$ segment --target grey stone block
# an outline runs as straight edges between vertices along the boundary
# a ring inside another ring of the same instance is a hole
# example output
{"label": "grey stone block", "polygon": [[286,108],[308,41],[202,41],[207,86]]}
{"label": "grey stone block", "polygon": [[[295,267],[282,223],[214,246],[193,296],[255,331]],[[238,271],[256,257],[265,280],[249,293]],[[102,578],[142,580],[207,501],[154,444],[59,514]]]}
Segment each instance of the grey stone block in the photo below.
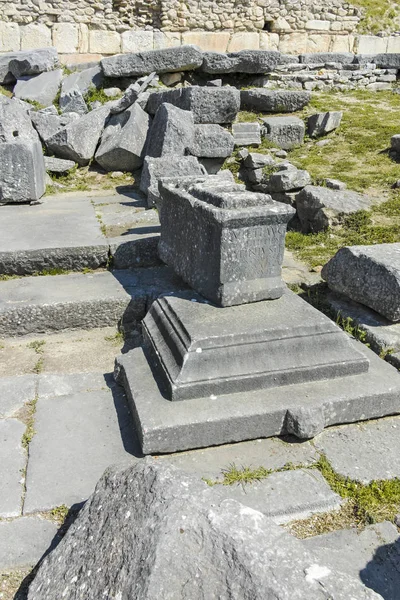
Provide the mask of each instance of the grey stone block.
{"label": "grey stone block", "polygon": [[153,72],[142,80],[139,80],[132,84],[126,89],[122,98],[114,102],[110,110],[111,114],[117,114],[124,111],[137,101],[144,110],[147,100],[147,96],[145,98],[146,90],[156,77],[156,73]]}
{"label": "grey stone block", "polygon": [[14,98],[10,99],[4,96],[0,96],[0,143],[9,143],[19,141],[25,141],[34,142],[39,140],[38,135],[32,125],[31,119],[26,110],[23,109],[18,100]]}
{"label": "grey stone block", "polygon": [[376,64],[377,68],[384,69],[400,69],[400,53],[381,53],[372,56],[372,61],[369,57],[367,62],[372,62]]}
{"label": "grey stone block", "polygon": [[343,114],[343,111],[330,111],[332,112],[317,113],[309,117],[307,122],[308,130],[308,135],[311,137],[319,137],[324,135],[338,128],[340,125]]}
{"label": "grey stone block", "polygon": [[286,224],[294,212],[291,207],[277,204],[268,196],[245,191],[234,186],[229,190],[214,191],[212,182],[179,188],[161,181],[159,185],[161,198],[160,208],[161,238],[159,248],[160,258],[169,265],[190,285],[208,299],[222,306],[257,301],[268,298],[278,298],[283,292],[280,270],[283,255]]}
{"label": "grey stone block", "polygon": [[59,105],[62,112],[77,112],[84,115],[88,110],[85,102],[83,96],[88,92],[91,87],[98,88],[102,85],[104,77],[101,69],[99,65],[90,68],[75,72],[64,78],[62,82]]}
{"label": "grey stone block", "polygon": [[45,193],[45,168],[41,145],[39,141],[32,142],[21,139],[21,141],[0,144],[0,204],[5,203],[15,203],[36,201]]}
{"label": "grey stone block", "polygon": [[317,449],[325,454],[335,471],[345,477],[367,484],[375,480],[388,480],[400,477],[400,457],[398,451],[400,440],[400,421],[398,416],[370,422],[361,425],[357,424],[325,431],[314,440]]}
{"label": "grey stone block", "polygon": [[95,155],[95,160],[107,171],[132,171],[142,166],[146,142],[150,126],[150,117],[139,105],[134,104],[122,113],[111,116],[106,126],[102,135],[100,145]]}
{"label": "grey stone block", "polygon": [[148,195],[148,206],[151,207],[155,205],[159,198],[158,181],[164,177],[175,177],[189,176],[198,177],[206,174],[204,167],[201,166],[196,157],[190,156],[184,156],[172,155],[170,156],[164,156],[159,158],[145,157],[144,161],[142,174],[140,182],[140,187],[141,191]]}
{"label": "grey stone block", "polygon": [[387,600],[396,600],[400,584],[400,574],[398,568],[400,561],[400,543],[398,529],[391,523],[385,522],[367,526],[364,530],[351,529],[336,531],[303,540],[304,547],[331,569],[340,571],[360,580],[368,587]]}
{"label": "grey stone block", "polygon": [[47,148],[48,141],[57,133],[69,124],[80,118],[77,113],[66,113],[63,115],[53,114],[41,110],[36,112],[32,111],[30,114],[31,121],[40,138]]}
{"label": "grey stone block", "polygon": [[[159,299],[153,304],[143,322],[143,332],[146,345],[159,362],[158,379],[163,382],[169,398],[174,401],[268,388],[293,383],[344,376],[367,371],[368,363],[363,355],[354,351],[347,336],[326,317],[314,314],[298,297],[288,293],[280,303],[255,303],[222,311],[206,302],[194,292],[181,293],[179,299],[169,295]],[[291,336],[279,340],[279,335],[283,328],[284,314],[290,314],[294,316],[286,323]],[[300,426],[309,419],[307,414],[298,414],[296,420]],[[185,332],[185,346],[180,343],[182,332]],[[319,431],[324,428],[324,417]],[[306,327],[303,317],[309,319]],[[300,356],[297,344],[302,348]]]}
{"label": "grey stone block", "polygon": [[[113,395],[110,390],[98,391],[84,392],[38,400],[35,418],[35,435],[30,443],[24,507],[24,515],[45,510],[64,504],[68,506],[85,501],[92,492],[98,479],[109,465],[127,459],[134,450],[134,437],[128,409],[120,392]],[[79,413],[79,427],[76,422],[76,413]]]}
{"label": "grey stone block", "polygon": [[301,189],[311,184],[311,177],[307,171],[294,168],[290,168],[285,170],[281,170],[271,175],[268,181],[268,183],[271,193],[276,193],[296,191]]}
{"label": "grey stone block", "polygon": [[34,399],[36,394],[37,384],[37,375],[23,375],[16,377],[0,377],[0,419],[6,418],[11,416],[24,406],[25,403]]}
{"label": "grey stone block", "polygon": [[308,185],[297,195],[297,211],[300,221],[303,233],[307,233],[311,232],[315,233],[342,222],[345,216],[361,210],[369,210],[371,203],[371,199],[364,195],[355,192],[347,191],[337,191],[322,187]]}
{"label": "grey stone block", "polygon": [[52,544],[57,535],[57,524],[45,518],[37,517],[23,517],[10,521],[4,521],[0,522],[0,568],[5,572],[35,566]]}
{"label": "grey stone block", "polygon": [[22,506],[23,480],[23,471],[26,465],[27,456],[22,446],[22,437],[25,431],[25,426],[21,421],[14,419],[5,419],[0,421],[0,479],[2,483],[2,493],[0,496],[0,518],[16,517],[21,514]]}
{"label": "grey stone block", "polygon": [[109,116],[110,108],[107,104],[70,123],[65,127],[54,134],[47,141],[47,148],[58,157],[75,161],[81,166],[87,165],[95,153],[99,141]]}
{"label": "grey stone block", "polygon": [[214,175],[219,173],[226,159],[222,158],[203,158],[201,157],[198,159],[200,164],[205,168],[207,173],[210,175]]}
{"label": "grey stone block", "polygon": [[400,152],[400,134],[396,134],[391,137],[391,149],[396,152]]}
{"label": "grey stone block", "polygon": [[352,299],[368,306],[391,321],[400,321],[400,243],[382,244],[370,246],[357,246],[341,248],[336,254],[323,268],[322,275],[331,289],[343,293]]}
{"label": "grey stone block", "polygon": [[29,589],[28,600],[49,600],[54,598],[54,590],[68,589],[69,600],[78,600],[84,589],[87,600],[98,598],[106,589],[111,597],[134,595],[144,600],[167,597],[196,600],[213,597],[239,599],[243,597],[243,591],[254,600],[271,597],[281,600],[290,596],[312,600],[327,600],[334,597],[340,600],[350,597],[367,600],[378,597],[354,578],[320,567],[316,568],[315,557],[306,552],[302,543],[284,531],[261,513],[230,499],[223,499],[216,490],[164,463],[147,459],[137,465],[110,469],[101,479],[93,495],[54,552],[45,559]]}
{"label": "grey stone block", "polygon": [[201,70],[208,74],[221,74],[236,73],[259,74],[270,72],[280,63],[280,53],[276,51],[258,50],[244,50],[237,52],[226,53],[212,52],[205,52],[203,56],[203,62]]}
{"label": "grey stone block", "polygon": [[201,66],[203,59],[203,53],[198,47],[191,45],[184,45],[163,49],[137,53],[123,54],[101,59],[101,66],[106,77],[128,77],[146,75],[155,72],[158,74],[191,70]]}
{"label": "grey stone block", "polygon": [[[161,393],[143,350],[138,348],[118,359],[117,378],[124,385],[135,422],[143,453],[152,454],[171,452],[286,434],[287,411],[301,407],[320,412],[322,405],[325,416],[325,427],[336,424],[377,418],[398,413],[400,386],[398,372],[363,345],[351,341],[353,346],[365,355],[370,363],[369,371],[358,375],[291,385],[247,392],[244,399],[243,392],[215,395],[178,402],[172,402],[165,398],[165,390]],[[345,464],[349,464],[348,455]],[[310,307],[310,314],[315,310]],[[157,364],[151,363],[153,369]]]}
{"label": "grey stone block", "polygon": [[261,128],[258,122],[252,123],[233,123],[232,127],[232,131],[234,142],[236,146],[252,146],[261,144]]}
{"label": "grey stone block", "polygon": [[55,173],[64,173],[75,167],[76,163],[73,161],[51,157],[44,156],[44,162],[46,171],[49,171]]}
{"label": "grey stone block", "polygon": [[194,123],[224,124],[233,122],[240,108],[240,91],[234,88],[226,86],[221,88],[216,88],[196,86],[176,89],[163,92],[154,92],[150,94],[146,107],[146,110],[151,114],[155,114],[161,104],[167,102],[185,110],[193,112]]}
{"label": "grey stone block", "polygon": [[149,134],[149,138],[146,153],[148,156],[157,158],[174,154],[183,156],[192,145],[194,138],[194,122],[192,112],[183,110],[171,104],[163,103],[158,109],[154,117]]}
{"label": "grey stone block", "polygon": [[300,145],[303,144],[305,132],[305,125],[302,119],[295,117],[271,117],[269,118],[263,119],[264,125],[264,137],[270,141],[277,144],[280,148],[287,149],[291,149]]}
{"label": "grey stone block", "polygon": [[240,94],[241,102],[241,109],[245,109],[257,112],[269,112],[273,113],[277,112],[282,113],[299,111],[305,107],[309,102],[311,98],[311,93],[307,91],[270,90],[263,88],[256,88],[248,90],[241,90]]}
{"label": "grey stone block", "polygon": [[341,191],[346,190],[347,186],[344,182],[334,179],[330,178],[326,178],[328,179],[325,179],[325,183],[328,188]]}
{"label": "grey stone block", "polygon": [[34,101],[44,106],[52,105],[58,93],[61,83],[63,73],[61,69],[47,72],[38,75],[29,77],[19,78],[14,88],[14,94],[18,99]]}
{"label": "grey stone block", "polygon": [[[31,50],[26,50],[10,54],[9,66],[9,70],[16,79],[17,79],[23,76],[36,75],[54,70],[55,68],[59,66],[58,54],[56,48],[50,47],[46,48]],[[8,55],[3,55],[3,60],[6,56]]]}
{"label": "grey stone block", "polygon": [[[89,110],[84,98],[83,94],[77,89],[71,89],[63,98],[62,113],[66,114],[71,113],[75,113],[81,115],[87,114]],[[100,102],[95,106],[91,106],[92,109],[98,108],[102,107]],[[60,101],[60,108],[61,106],[61,99]]]}
{"label": "grey stone block", "polygon": [[207,124],[197,124],[194,128],[194,139],[189,148],[190,153],[195,156],[205,158],[225,158],[231,155],[234,149],[234,138],[228,131],[219,125]]}
{"label": "grey stone block", "polygon": [[315,64],[338,63],[342,65],[346,65],[351,64],[355,61],[357,57],[353,53],[347,52],[321,52],[317,53],[300,54],[299,58],[301,63],[306,64]]}
{"label": "grey stone block", "polygon": [[266,154],[254,153],[249,153],[244,157],[243,162],[244,166],[248,169],[261,169],[267,166],[274,166],[275,162],[271,155]]}

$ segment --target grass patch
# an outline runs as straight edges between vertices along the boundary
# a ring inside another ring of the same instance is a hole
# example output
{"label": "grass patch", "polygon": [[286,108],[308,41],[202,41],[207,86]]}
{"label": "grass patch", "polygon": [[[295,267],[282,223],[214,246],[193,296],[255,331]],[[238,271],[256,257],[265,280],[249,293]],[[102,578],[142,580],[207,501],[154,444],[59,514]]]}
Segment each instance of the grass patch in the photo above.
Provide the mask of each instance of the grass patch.
{"label": "grass patch", "polygon": [[323,513],[315,514],[306,519],[302,519],[291,522],[284,527],[298,538],[303,539],[327,533],[341,529],[356,528],[362,529],[365,524],[358,514],[357,507],[353,501],[347,500],[339,510]]}
{"label": "grass patch", "polygon": [[10,90],[12,89],[7,89],[7,88],[1,85],[0,86],[0,94],[4,95],[10,98],[14,97],[13,96],[13,92]]}
{"label": "grass patch", "polygon": [[32,372],[36,374],[40,374],[43,370],[44,366],[44,357],[43,357],[45,341],[43,340],[35,340],[27,344],[27,348],[33,349],[38,356],[37,362],[35,364],[32,370]]}
{"label": "grass patch", "polygon": [[244,485],[256,482],[266,478],[273,473],[297,469],[298,468],[303,468],[303,465],[294,465],[290,463],[285,464],[282,468],[276,469],[268,469],[264,467],[251,468],[249,467],[243,467],[238,468],[233,462],[228,468],[221,471],[222,479],[213,480],[207,479],[203,479],[209,486],[220,485],[232,485],[237,484]]}
{"label": "grass patch", "polygon": [[26,403],[23,408],[20,412],[18,416],[26,425],[26,429],[22,437],[22,446],[26,449],[28,448],[31,441],[36,432],[34,428],[34,419],[36,411],[38,396],[35,396],[32,400]]}
{"label": "grass patch", "polygon": [[125,339],[124,336],[123,332],[122,332],[117,331],[114,335],[106,336],[104,337],[105,341],[109,342],[116,346],[123,344]]}
{"label": "grass patch", "polygon": [[98,89],[94,86],[91,86],[84,96],[84,100],[88,105],[90,111],[90,103],[95,102],[99,102],[103,104],[112,100],[116,100],[122,96],[122,93],[118,95],[111,98],[107,96],[102,88]]}
{"label": "grass patch", "polygon": [[357,29],[359,33],[367,33],[376,34],[380,32],[389,32],[398,30],[400,22],[400,11],[398,3],[387,0],[353,0],[351,4],[362,9],[362,16]]}
{"label": "grass patch", "polygon": [[33,106],[36,111],[46,108],[45,105],[42,104],[35,100],[27,99],[25,99],[23,100]]}
{"label": "grass patch", "polygon": [[69,508],[65,505],[61,505],[52,509],[49,514],[50,518],[54,521],[60,526],[64,523],[69,512]]}

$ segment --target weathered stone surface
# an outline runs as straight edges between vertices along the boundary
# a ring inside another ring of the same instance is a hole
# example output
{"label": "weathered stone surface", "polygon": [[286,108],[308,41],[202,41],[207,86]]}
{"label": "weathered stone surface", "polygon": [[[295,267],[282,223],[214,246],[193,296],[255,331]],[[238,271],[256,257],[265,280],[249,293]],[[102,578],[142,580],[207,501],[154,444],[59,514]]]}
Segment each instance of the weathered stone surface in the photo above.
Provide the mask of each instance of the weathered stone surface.
{"label": "weathered stone surface", "polygon": [[340,125],[343,114],[343,111],[331,111],[324,113],[317,113],[309,117],[307,122],[308,132],[309,137],[319,137],[324,135],[338,128]]}
{"label": "weathered stone surface", "polygon": [[14,88],[14,93],[16,97],[25,100],[35,101],[44,106],[52,105],[58,93],[62,78],[62,69],[46,72],[36,76],[28,76],[19,78]]}
{"label": "weathered stone surface", "polygon": [[303,144],[305,132],[305,125],[302,119],[291,117],[271,117],[263,119],[264,127],[264,136],[270,141],[277,144],[281,148],[286,149],[290,149]]}
{"label": "weathered stone surface", "polygon": [[22,472],[26,464],[26,455],[22,443],[22,437],[25,431],[25,425],[20,421],[16,419],[5,419],[0,421],[0,476],[3,491],[0,497],[0,517],[5,518],[17,516],[21,514],[23,489]]}
{"label": "weathered stone surface", "polygon": [[150,95],[145,109],[151,114],[155,114],[161,104],[167,102],[175,105],[184,110],[192,111],[195,123],[225,124],[233,122],[240,108],[240,91],[234,88],[226,86],[221,88],[217,88],[196,86],[192,86],[187,88],[182,88],[166,91],[168,92],[155,92]]}
{"label": "weathered stone surface", "polygon": [[391,137],[391,149],[395,152],[399,153],[400,151],[400,134],[396,134]]}
{"label": "weathered stone surface", "polygon": [[183,156],[193,143],[194,137],[194,122],[192,112],[183,110],[171,104],[165,103],[160,106],[155,115],[149,134],[149,138],[146,153],[147,156],[157,158],[174,154]]}
{"label": "weathered stone surface", "polygon": [[385,53],[377,54],[372,57],[372,62],[377,65],[378,68],[385,69],[400,69],[400,53],[394,53],[388,52],[390,53]]}
{"label": "weathered stone surface", "polygon": [[64,173],[73,168],[77,164],[74,162],[69,160],[56,158],[54,157],[50,157],[44,156],[44,162],[46,171],[49,171],[55,173]]}
{"label": "weathered stone surface", "polygon": [[203,56],[204,58],[201,70],[208,74],[246,73],[249,74],[260,74],[269,72],[275,68],[280,62],[280,53],[275,51],[260,50],[243,50],[238,52],[221,53],[215,52],[205,52]]}
{"label": "weathered stone surface", "polygon": [[[0,204],[5,203],[15,203],[35,201],[39,199],[45,192],[45,169],[42,148],[39,141],[22,140],[18,141],[0,144]],[[14,139],[18,140],[18,136]]]}
{"label": "weathered stone surface", "polygon": [[129,86],[125,91],[123,96],[118,100],[113,103],[110,110],[111,114],[117,114],[125,110],[135,102],[137,101],[140,102],[139,97],[141,99],[145,98],[145,101],[143,102],[144,106],[141,103],[141,107],[144,108],[147,102],[148,97],[145,97],[145,92],[156,76],[156,72],[152,72],[151,74],[146,77],[140,79],[134,83]]}
{"label": "weathered stone surface", "polygon": [[252,146],[261,144],[261,128],[258,122],[252,123],[233,123],[232,128],[232,133],[234,140],[234,144],[237,146]]}
{"label": "weathered stone surface", "polygon": [[17,141],[25,141],[34,142],[39,140],[38,136],[32,125],[31,119],[26,110],[20,105],[18,100],[14,98],[10,99],[4,96],[0,96],[0,143],[11,143]]}
{"label": "weathered stone surface", "polygon": [[88,92],[91,87],[99,88],[103,81],[103,74],[99,65],[94,67],[73,73],[63,79],[61,87],[60,99],[59,103],[62,112],[76,112],[84,115],[87,111],[87,107],[83,96]]}
{"label": "weathered stone surface", "polygon": [[215,124],[197,124],[194,128],[194,139],[189,148],[189,152],[194,156],[206,158],[225,158],[231,155],[234,149],[234,138],[227,130],[220,126]]}
{"label": "weathered stone surface", "polygon": [[323,268],[322,275],[327,282],[330,288],[346,295],[352,299],[368,306],[392,321],[400,321],[400,244],[393,244],[381,244],[370,246],[355,246],[342,248],[336,254]]}
{"label": "weathered stone surface", "polygon": [[261,169],[266,166],[271,166],[275,164],[274,160],[271,155],[256,153],[248,153],[244,158],[243,162],[244,166],[248,169]]}
{"label": "weathered stone surface", "polygon": [[12,571],[23,568],[35,566],[42,556],[50,547],[52,542],[56,537],[58,528],[57,524],[47,519],[39,517],[26,517],[8,521],[4,521],[0,522],[0,568],[6,571]]}
{"label": "weathered stone surface", "polygon": [[201,50],[195,46],[191,45],[180,46],[144,52],[120,55],[109,57],[102,59],[101,64],[105,76],[110,77],[126,77],[146,75],[155,72],[158,74],[191,70],[201,66],[203,59],[203,54]]}
{"label": "weathered stone surface", "polygon": [[37,380],[36,375],[25,375],[17,377],[0,377],[0,419],[12,416],[17,411],[23,407],[24,403],[32,400],[35,398],[37,386]]}
{"label": "weathered stone surface", "polygon": [[315,53],[301,54],[299,58],[301,63],[310,64],[315,64],[338,63],[344,65],[353,63],[356,57],[353,53],[347,52],[317,52]]}
{"label": "weathered stone surface", "polygon": [[337,531],[303,540],[306,549],[312,552],[331,569],[337,570],[359,579],[368,587],[387,600],[395,600],[400,586],[400,574],[398,568],[400,561],[400,542],[398,529],[391,523],[385,522],[367,526],[364,530],[360,531],[355,528]]}
{"label": "weathered stone surface", "polygon": [[117,170],[128,171],[133,171],[141,166],[143,162],[145,147],[150,125],[150,117],[139,105],[135,104],[122,113],[111,116],[103,132],[100,145],[95,155],[96,161],[107,171],[113,171]]}
{"label": "weathered stone surface", "polygon": [[325,181],[326,186],[331,189],[338,190],[342,191],[346,189],[347,187],[346,183],[343,182],[335,179],[330,178],[326,178]]}
{"label": "weathered stone surface", "polygon": [[355,192],[345,191],[337,191],[322,187],[308,185],[297,195],[297,211],[303,232],[305,233],[322,231],[330,226],[340,223],[346,215],[362,210],[368,210],[371,205],[371,200],[367,197]]}
{"label": "weathered stone surface", "polygon": [[207,158],[199,157],[199,161],[201,165],[205,168],[207,173],[210,175],[214,175],[220,173],[222,167],[226,159],[222,158]]}
{"label": "weathered stone surface", "polygon": [[[243,589],[254,600],[270,596],[282,600],[287,597],[326,600],[333,597],[342,600],[350,596],[362,600],[379,597],[355,579],[316,565],[314,557],[305,552],[303,545],[260,513],[233,500],[222,500],[217,490],[163,463],[147,459],[138,465],[109,469],[99,482],[93,495],[56,549],[43,563],[29,589],[29,600],[50,600],[54,595],[54,589],[68,589],[69,600],[78,600],[84,588],[87,600],[98,598],[106,588],[112,597],[131,595],[148,600],[163,597],[197,600],[214,597],[238,599],[243,597]],[[143,572],[143,561],[148,568]]]}
{"label": "weathered stone surface", "polygon": [[69,124],[78,119],[79,115],[76,113],[65,113],[64,115],[60,115],[47,112],[43,109],[36,112],[32,111],[30,114],[31,121],[41,140],[45,145],[47,147],[48,142],[56,133],[60,131]]}
{"label": "weathered stone surface", "polygon": [[241,102],[241,108],[251,110],[257,112],[277,112],[282,113],[291,112],[295,112],[304,108],[309,102],[311,98],[311,93],[307,91],[270,90],[263,88],[257,88],[248,90],[241,90],[240,94]]}
{"label": "weathered stone surface", "polygon": [[178,177],[191,176],[196,177],[206,174],[204,167],[201,166],[196,157],[188,156],[171,155],[158,158],[145,157],[144,161],[142,174],[140,182],[140,187],[141,191],[148,195],[148,207],[154,206],[160,197],[158,189],[158,181],[164,177]]}
{"label": "weathered stone surface", "polygon": [[[52,47],[44,48],[32,50],[24,50],[10,54],[9,69],[15,79],[17,79],[23,76],[36,75],[52,70],[59,66],[58,54],[56,48]],[[3,54],[2,58],[3,60],[8,56]]]}
{"label": "weathered stone surface", "polygon": [[75,161],[81,166],[87,165],[94,155],[97,145],[107,121],[110,112],[110,108],[107,104],[95,110],[94,110],[69,124],[65,127],[54,134],[47,141],[47,148],[58,157]]}
{"label": "weathered stone surface", "polygon": [[375,480],[400,478],[400,457],[397,450],[400,442],[400,417],[391,417],[386,419],[376,420],[362,425],[354,424],[344,427],[327,430],[315,439],[316,448],[324,453],[335,471],[345,477],[367,484]]}
{"label": "weathered stone surface", "polygon": [[282,192],[287,192],[299,190],[311,184],[311,177],[307,171],[294,168],[290,168],[285,170],[280,170],[270,176],[268,183],[271,193]]}
{"label": "weathered stone surface", "polygon": [[160,257],[168,264],[191,286],[211,301],[223,306],[279,297],[283,292],[280,270],[283,255],[286,224],[294,212],[292,208],[275,203],[269,196],[248,192],[234,185],[228,190],[215,191],[214,184],[206,181],[202,184],[178,188],[160,183],[161,205],[160,210],[161,238],[159,248]]}

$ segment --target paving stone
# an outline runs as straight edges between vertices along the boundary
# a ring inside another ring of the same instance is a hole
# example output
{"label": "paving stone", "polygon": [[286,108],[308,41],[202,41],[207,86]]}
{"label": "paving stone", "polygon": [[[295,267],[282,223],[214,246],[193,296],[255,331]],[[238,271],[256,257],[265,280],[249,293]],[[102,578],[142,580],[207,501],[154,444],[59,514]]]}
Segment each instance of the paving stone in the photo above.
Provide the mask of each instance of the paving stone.
{"label": "paving stone", "polygon": [[115,385],[114,381],[108,376],[101,372],[90,372],[86,373],[75,373],[71,374],[49,373],[38,375],[38,398],[43,399],[54,398],[59,396],[63,396],[108,389],[111,386]]}
{"label": "paving stone", "polygon": [[60,87],[63,74],[62,69],[46,72],[39,75],[30,77],[28,76],[18,79],[14,89],[14,93],[16,97],[25,100],[35,101],[44,106],[52,105],[58,93]]}
{"label": "paving stone", "polygon": [[304,108],[309,102],[311,98],[311,93],[306,91],[269,90],[264,88],[255,88],[248,90],[241,90],[240,94],[241,102],[241,110],[245,109],[257,112],[266,112],[277,113],[295,112]]}
{"label": "paving stone", "polygon": [[39,517],[23,517],[10,521],[4,521],[0,522],[0,568],[3,572],[12,571],[23,568],[35,566],[41,558],[52,546],[52,542],[57,540],[57,534],[58,526],[53,522],[47,519]]}
{"label": "paving stone", "polygon": [[98,479],[109,465],[127,459],[136,451],[135,438],[128,410],[121,392],[99,391],[83,392],[70,395],[38,400],[35,418],[35,435],[30,443],[24,509],[24,514],[45,510],[63,504],[70,506],[84,502],[92,492]]}
{"label": "paving stone", "polygon": [[234,140],[235,146],[256,146],[261,144],[261,128],[258,122],[252,123],[234,123],[232,126],[232,133]]}
{"label": "paving stone", "polygon": [[364,483],[368,483],[373,480],[400,478],[400,454],[398,450],[400,442],[400,417],[389,417],[388,418],[360,424],[348,425],[328,430],[320,434],[314,441],[316,448],[325,454],[335,471],[344,476]]}
{"label": "paving stone", "polygon": [[158,74],[191,70],[195,69],[201,65],[203,61],[203,53],[199,48],[193,45],[184,45],[180,46],[159,50],[155,50],[137,53],[123,54],[111,57],[101,59],[101,66],[106,77],[128,77],[145,75],[154,72]]}
{"label": "paving stone", "polygon": [[22,407],[27,402],[35,398],[37,387],[37,376],[32,374],[33,375],[25,375],[18,377],[0,377],[0,419],[11,416]]}
{"label": "paving stone", "polygon": [[307,550],[314,553],[318,560],[331,569],[346,573],[360,580],[364,585],[373,590],[386,600],[397,600],[400,587],[400,542],[399,531],[392,523],[385,522],[367,526],[362,532],[355,529],[337,531],[303,540],[303,544]]}
{"label": "paving stone", "polygon": [[[89,198],[72,196],[45,196],[39,206],[18,205],[1,207],[0,238],[0,273],[24,275],[55,268],[70,270],[71,269],[96,268],[107,263],[108,255],[108,244],[102,233]],[[24,227],[24,236],[20,235],[22,222]]]}
{"label": "paving stone", "polygon": [[22,446],[22,437],[25,431],[25,426],[21,421],[9,418],[0,420],[0,478],[2,490],[0,497],[0,517],[5,518],[21,515],[23,487],[23,470],[26,464],[26,454]]}

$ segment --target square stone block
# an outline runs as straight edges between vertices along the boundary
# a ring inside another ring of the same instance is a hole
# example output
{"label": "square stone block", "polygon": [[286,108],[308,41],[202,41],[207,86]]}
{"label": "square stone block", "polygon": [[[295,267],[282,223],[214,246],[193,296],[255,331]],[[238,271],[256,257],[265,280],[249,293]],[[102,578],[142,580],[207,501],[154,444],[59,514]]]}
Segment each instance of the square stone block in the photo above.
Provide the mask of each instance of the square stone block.
{"label": "square stone block", "polygon": [[230,38],[230,34],[227,32],[186,32],[182,34],[182,44],[193,44],[205,51],[220,52],[226,52]]}
{"label": "square stone block", "polygon": [[56,48],[59,53],[70,53],[78,51],[79,43],[79,25],[71,23],[55,23],[52,29],[53,44]]}
{"label": "square stone block", "polygon": [[31,49],[35,49],[52,46],[52,38],[51,29],[44,24],[35,23],[31,23],[20,27],[21,41],[21,50]]}

